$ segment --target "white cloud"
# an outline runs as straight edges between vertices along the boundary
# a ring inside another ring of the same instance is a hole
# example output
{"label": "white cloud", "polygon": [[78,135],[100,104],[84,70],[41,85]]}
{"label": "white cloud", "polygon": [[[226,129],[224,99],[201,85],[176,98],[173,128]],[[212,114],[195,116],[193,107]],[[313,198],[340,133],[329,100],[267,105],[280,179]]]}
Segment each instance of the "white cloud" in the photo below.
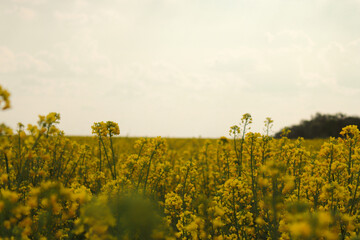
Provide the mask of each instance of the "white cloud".
{"label": "white cloud", "polygon": [[0,72],[2,73],[6,73],[15,71],[17,67],[16,61],[16,57],[14,53],[8,48],[1,46],[0,47]]}
{"label": "white cloud", "polygon": [[11,0],[12,2],[20,4],[28,4],[37,5],[42,4],[47,2],[47,0]]}
{"label": "white cloud", "polygon": [[35,18],[36,16],[36,12],[33,10],[29,8],[21,7],[18,10],[18,12],[19,16],[27,20],[31,20]]}
{"label": "white cloud", "polygon": [[51,66],[43,60],[38,56],[27,53],[20,52],[16,52],[4,46],[0,46],[0,72],[5,73],[19,73],[23,71],[29,71],[41,73],[45,73],[52,70]]}
{"label": "white cloud", "polygon": [[264,35],[268,41],[268,45],[248,47],[239,47],[219,52],[216,56],[209,61],[209,68],[213,71],[226,73],[231,72],[252,85],[252,89],[261,88],[266,85],[270,92],[282,85],[286,91],[295,92],[300,92],[299,88],[305,88],[320,89],[325,87],[330,89],[335,93],[343,95],[347,90],[350,95],[354,95],[360,91],[360,84],[356,84],[355,78],[360,78],[360,42],[359,40],[348,43],[329,42],[328,44],[321,45],[312,39],[305,31],[283,30],[275,33],[268,32]]}
{"label": "white cloud", "polygon": [[73,12],[67,12],[55,11],[54,14],[55,19],[59,20],[60,21],[66,21],[72,24],[85,24],[89,22],[89,18],[87,14],[83,13]]}
{"label": "white cloud", "polygon": [[27,7],[20,6],[16,5],[13,6],[8,8],[7,8],[4,10],[5,14],[10,15],[14,15],[19,17],[25,20],[32,20],[36,18],[37,16],[37,14],[35,10],[31,8]]}

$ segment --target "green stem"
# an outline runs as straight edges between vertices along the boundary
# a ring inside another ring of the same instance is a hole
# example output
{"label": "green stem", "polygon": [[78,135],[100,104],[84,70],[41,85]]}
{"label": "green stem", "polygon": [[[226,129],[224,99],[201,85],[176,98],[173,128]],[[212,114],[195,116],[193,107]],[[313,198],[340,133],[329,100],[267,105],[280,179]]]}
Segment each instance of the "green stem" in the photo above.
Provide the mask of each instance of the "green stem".
{"label": "green stem", "polygon": [[110,145],[112,154],[113,166],[114,176],[114,180],[116,180],[116,166],[115,155],[113,147],[113,144],[111,132],[109,136],[110,140]]}
{"label": "green stem", "polygon": [[233,214],[235,226],[236,231],[237,239],[240,240],[239,231],[237,216],[236,212],[235,199],[235,191],[233,187],[232,192],[232,200]]}
{"label": "green stem", "polygon": [[[100,138],[98,142],[99,142],[99,154],[100,166],[99,169],[101,173],[102,170],[102,160],[101,147],[101,143]],[[99,133],[99,137],[100,135],[100,130],[98,131]]]}
{"label": "green stem", "polygon": [[4,154],[6,167],[6,171],[8,176],[8,187],[9,191],[11,189],[10,174],[8,160],[8,158],[5,152]]}
{"label": "green stem", "polygon": [[115,178],[115,177],[113,173],[109,158],[108,159],[108,155],[107,152],[106,147],[102,138],[101,137],[100,135],[99,138],[103,146],[105,154],[105,156],[107,160],[108,166],[110,170],[111,174],[113,178],[114,180]]}
{"label": "green stem", "polygon": [[150,157],[148,165],[147,172],[144,184],[143,193],[144,195],[146,190],[148,178],[150,170],[152,159],[155,153],[156,153],[157,147],[160,145],[158,144],[157,144]]}

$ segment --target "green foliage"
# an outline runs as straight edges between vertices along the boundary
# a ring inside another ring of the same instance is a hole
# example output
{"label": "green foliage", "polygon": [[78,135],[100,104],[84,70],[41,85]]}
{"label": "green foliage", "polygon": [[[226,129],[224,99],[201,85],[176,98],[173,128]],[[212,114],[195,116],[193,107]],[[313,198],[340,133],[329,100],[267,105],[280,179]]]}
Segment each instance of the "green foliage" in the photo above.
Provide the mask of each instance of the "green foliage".
{"label": "green foliage", "polygon": [[[350,125],[356,125],[360,128],[360,117],[352,116],[347,116],[341,113],[333,114],[327,114],[315,113],[317,114],[310,119],[312,120],[302,120],[298,125],[290,126],[292,127],[287,127],[290,131],[287,136],[288,138],[295,139],[299,137],[302,137],[306,139],[323,138],[329,138],[330,136],[335,137],[340,137],[340,133],[343,127]],[[284,129],[276,133],[274,138],[280,138],[282,133]]]}

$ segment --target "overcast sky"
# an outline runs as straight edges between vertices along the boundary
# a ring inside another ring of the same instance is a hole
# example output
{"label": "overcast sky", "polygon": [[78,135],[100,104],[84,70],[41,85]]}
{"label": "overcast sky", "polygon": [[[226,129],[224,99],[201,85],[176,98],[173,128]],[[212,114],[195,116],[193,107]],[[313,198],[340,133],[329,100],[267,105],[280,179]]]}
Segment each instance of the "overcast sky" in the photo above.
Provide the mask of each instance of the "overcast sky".
{"label": "overcast sky", "polygon": [[68,135],[90,135],[93,122],[111,120],[119,123],[122,136],[219,137],[228,135],[229,126],[239,123],[243,113],[251,113],[254,119],[252,130],[262,132],[265,117],[274,118],[274,132],[287,125],[297,124],[301,119],[308,119],[317,112],[326,113],[342,112],[351,115],[360,115],[360,0],[106,0],[0,0],[0,84],[11,92],[12,109],[0,112],[1,120],[14,128],[17,122],[36,123],[38,115],[54,111],[61,114],[61,127]]}

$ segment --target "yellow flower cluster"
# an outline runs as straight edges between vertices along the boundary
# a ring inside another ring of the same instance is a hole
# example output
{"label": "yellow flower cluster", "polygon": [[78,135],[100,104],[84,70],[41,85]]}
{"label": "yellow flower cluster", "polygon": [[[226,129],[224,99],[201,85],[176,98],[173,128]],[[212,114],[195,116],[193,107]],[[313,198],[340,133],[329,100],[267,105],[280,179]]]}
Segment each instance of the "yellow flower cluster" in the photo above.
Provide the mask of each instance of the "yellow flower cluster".
{"label": "yellow flower cluster", "polygon": [[[314,142],[301,139],[291,140],[286,137],[287,131],[280,140],[269,136],[273,121],[268,117],[265,122],[264,134],[250,132],[251,114],[244,114],[239,124],[230,128],[230,139],[222,136],[219,140],[144,138],[119,138],[120,130],[118,124],[112,121],[95,123],[92,127],[93,138],[67,137],[58,127],[60,113],[50,113],[46,115],[40,115],[37,124],[19,125],[15,131],[3,124],[0,125],[0,239],[194,239],[211,240],[241,239],[360,239],[360,132],[356,126],[347,126],[341,132],[341,137]],[[0,88],[0,104],[5,108],[10,106],[8,92]]]}
{"label": "yellow flower cluster", "polygon": [[0,105],[3,111],[4,110],[10,108],[10,93],[0,85]]}

